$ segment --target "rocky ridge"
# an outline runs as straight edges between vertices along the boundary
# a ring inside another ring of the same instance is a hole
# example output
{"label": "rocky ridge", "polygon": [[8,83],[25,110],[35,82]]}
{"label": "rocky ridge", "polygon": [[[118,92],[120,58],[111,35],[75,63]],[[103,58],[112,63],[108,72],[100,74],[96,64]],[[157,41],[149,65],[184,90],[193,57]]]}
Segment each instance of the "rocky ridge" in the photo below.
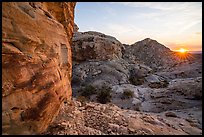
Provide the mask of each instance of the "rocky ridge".
{"label": "rocky ridge", "polygon": [[170,49],[159,43],[155,40],[149,39],[151,38],[146,38],[146,39],[139,41],[131,45],[125,45],[125,49],[124,52],[123,57],[126,61],[135,63],[140,62],[145,64],[153,69],[160,70],[165,68],[169,68],[177,64],[182,61],[176,54],[176,53],[170,50]]}

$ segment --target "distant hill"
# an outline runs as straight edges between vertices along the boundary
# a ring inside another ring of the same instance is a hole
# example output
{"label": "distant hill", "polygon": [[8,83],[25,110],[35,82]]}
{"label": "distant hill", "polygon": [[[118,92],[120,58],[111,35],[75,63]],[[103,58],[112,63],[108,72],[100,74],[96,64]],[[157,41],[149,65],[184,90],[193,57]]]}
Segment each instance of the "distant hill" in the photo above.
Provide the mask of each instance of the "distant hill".
{"label": "distant hill", "polygon": [[127,61],[130,60],[137,62],[144,62],[144,64],[149,66],[154,69],[157,69],[169,67],[174,65],[181,61],[175,54],[176,53],[170,50],[170,49],[159,43],[155,40],[149,39],[151,38],[146,38],[146,39],[139,41],[131,45],[123,45],[125,46],[125,50],[123,54],[123,58],[127,60]]}
{"label": "distant hill", "polygon": [[194,54],[202,54],[202,51],[189,51],[189,53]]}

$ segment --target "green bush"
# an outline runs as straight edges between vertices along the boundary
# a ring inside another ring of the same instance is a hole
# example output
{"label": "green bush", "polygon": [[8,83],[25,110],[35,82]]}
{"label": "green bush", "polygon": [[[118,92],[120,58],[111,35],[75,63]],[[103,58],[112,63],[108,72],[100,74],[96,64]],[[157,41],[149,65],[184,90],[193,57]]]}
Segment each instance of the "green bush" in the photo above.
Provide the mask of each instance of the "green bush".
{"label": "green bush", "polygon": [[122,99],[128,99],[133,97],[134,96],[134,92],[128,89],[125,89],[122,94]]}
{"label": "green bush", "polygon": [[96,94],[96,88],[95,87],[91,85],[87,85],[87,86],[81,88],[81,90],[80,88],[78,92],[82,93],[80,95],[85,97],[89,99],[91,95]]}
{"label": "green bush", "polygon": [[103,104],[107,104],[106,103],[111,101],[112,96],[111,95],[111,88],[107,86],[102,86],[99,90],[97,96],[97,101]]}

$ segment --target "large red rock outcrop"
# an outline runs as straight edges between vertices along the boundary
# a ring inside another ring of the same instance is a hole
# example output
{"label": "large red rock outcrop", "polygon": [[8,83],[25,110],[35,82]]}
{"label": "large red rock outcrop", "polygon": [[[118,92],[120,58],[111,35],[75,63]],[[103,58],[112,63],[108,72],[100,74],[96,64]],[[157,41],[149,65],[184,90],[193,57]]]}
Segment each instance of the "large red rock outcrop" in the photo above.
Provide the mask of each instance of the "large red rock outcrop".
{"label": "large red rock outcrop", "polygon": [[76,3],[66,2],[3,2],[2,5],[2,79],[2,121],[3,134],[38,134],[44,131],[53,120],[58,113],[58,112],[63,100],[70,100],[72,95],[71,86],[71,73],[72,71],[71,50],[70,46],[71,44],[74,26],[74,9]]}

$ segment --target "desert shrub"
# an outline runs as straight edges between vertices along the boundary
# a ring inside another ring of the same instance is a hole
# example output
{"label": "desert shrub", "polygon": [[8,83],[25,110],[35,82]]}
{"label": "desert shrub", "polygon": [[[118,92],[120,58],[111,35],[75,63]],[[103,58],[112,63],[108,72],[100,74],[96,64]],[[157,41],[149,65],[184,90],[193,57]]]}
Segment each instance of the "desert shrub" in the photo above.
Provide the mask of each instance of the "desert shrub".
{"label": "desert shrub", "polygon": [[111,95],[111,88],[108,86],[102,86],[99,90],[97,96],[97,101],[103,104],[107,104],[106,103],[111,101],[112,96]]}
{"label": "desert shrub", "polygon": [[149,83],[148,86],[152,88],[166,88],[168,85],[169,84],[168,81],[164,80],[165,81],[157,82]]}
{"label": "desert shrub", "polygon": [[87,85],[87,86],[80,88],[78,92],[82,93],[81,94],[81,96],[83,96],[89,99],[91,95],[96,94],[96,88],[95,87],[91,85]]}
{"label": "desert shrub", "polygon": [[79,85],[82,87],[85,87],[86,86],[85,82],[83,82]]}
{"label": "desert shrub", "polygon": [[164,80],[162,83],[162,88],[168,87],[169,83],[167,80]]}
{"label": "desert shrub", "polygon": [[138,85],[142,85],[144,82],[144,78],[139,78],[136,76],[131,75],[129,78],[130,83],[137,86]]}
{"label": "desert shrub", "polygon": [[148,86],[151,88],[161,88],[160,82],[151,82],[153,83],[149,83]]}
{"label": "desert shrub", "polygon": [[138,85],[142,85],[144,82],[145,81],[144,76],[143,76],[139,74],[138,73],[140,72],[136,72],[133,70],[130,71],[129,81],[130,83],[137,86]]}
{"label": "desert shrub", "polygon": [[128,89],[125,89],[122,94],[122,97],[120,98],[124,99],[128,99],[133,97],[134,96],[134,92]]}

